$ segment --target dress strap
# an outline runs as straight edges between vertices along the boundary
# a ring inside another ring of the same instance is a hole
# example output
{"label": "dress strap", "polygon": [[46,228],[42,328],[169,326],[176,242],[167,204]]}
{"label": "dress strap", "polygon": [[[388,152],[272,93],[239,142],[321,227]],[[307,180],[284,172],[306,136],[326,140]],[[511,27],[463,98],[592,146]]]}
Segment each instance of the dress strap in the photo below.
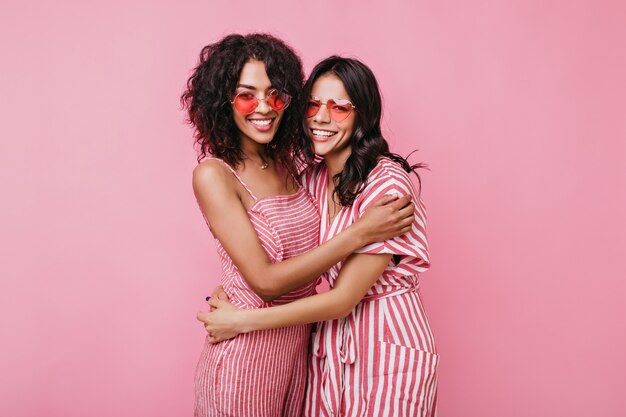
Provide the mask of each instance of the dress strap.
{"label": "dress strap", "polygon": [[255,201],[258,200],[254,193],[252,191],[248,186],[241,178],[233,167],[232,167],[225,161],[219,158],[215,157],[207,157],[206,159],[219,161],[225,165],[232,173],[239,182]]}

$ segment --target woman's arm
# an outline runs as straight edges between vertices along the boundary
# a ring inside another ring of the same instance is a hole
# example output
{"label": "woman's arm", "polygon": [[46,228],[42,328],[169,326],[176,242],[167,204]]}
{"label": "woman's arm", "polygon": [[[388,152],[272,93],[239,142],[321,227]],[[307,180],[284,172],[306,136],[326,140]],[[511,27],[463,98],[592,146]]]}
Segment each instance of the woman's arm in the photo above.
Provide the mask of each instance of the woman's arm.
{"label": "woman's arm", "polygon": [[197,319],[205,323],[205,327],[209,333],[209,341],[215,343],[236,336],[237,334],[266,329],[283,327],[340,318],[347,316],[381,275],[391,260],[392,254],[353,254],[346,261],[342,267],[338,278],[333,288],[327,292],[304,298],[283,305],[259,309],[245,310],[240,310],[223,300],[211,299],[210,303],[213,308],[212,312],[198,312]]}
{"label": "woman's arm", "polygon": [[250,286],[263,300],[269,301],[305,285],[318,277],[332,266],[369,242],[382,240],[402,234],[412,226],[414,206],[410,203],[410,196],[406,196],[393,201],[395,197],[384,197],[376,206],[366,212],[359,221],[321,246],[301,255],[273,264],[268,258],[238,194],[238,184],[232,173],[219,161],[206,161],[197,166],[193,174],[193,188],[198,203],[214,235],[220,242]]}

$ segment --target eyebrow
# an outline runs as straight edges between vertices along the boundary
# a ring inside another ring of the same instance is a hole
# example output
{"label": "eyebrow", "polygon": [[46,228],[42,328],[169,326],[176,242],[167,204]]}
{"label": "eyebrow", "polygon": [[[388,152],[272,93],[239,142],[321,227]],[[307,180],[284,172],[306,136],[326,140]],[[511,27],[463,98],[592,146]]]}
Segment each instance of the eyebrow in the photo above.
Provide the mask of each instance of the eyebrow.
{"label": "eyebrow", "polygon": [[[253,86],[245,84],[237,84],[237,87],[235,88],[244,88],[253,90],[257,90],[257,88]],[[274,88],[274,87],[270,85],[266,90],[269,90]]]}

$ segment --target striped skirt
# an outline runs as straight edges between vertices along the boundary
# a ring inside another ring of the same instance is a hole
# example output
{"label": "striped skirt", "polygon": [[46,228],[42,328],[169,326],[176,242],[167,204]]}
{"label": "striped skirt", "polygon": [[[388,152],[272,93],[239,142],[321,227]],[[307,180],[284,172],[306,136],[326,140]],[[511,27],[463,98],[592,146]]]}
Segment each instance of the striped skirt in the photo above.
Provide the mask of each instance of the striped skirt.
{"label": "striped skirt", "polygon": [[301,417],[306,380],[308,359],[308,345],[311,326],[307,325],[254,332],[240,335],[233,339],[214,345],[206,342],[197,367],[195,379],[195,417]]}

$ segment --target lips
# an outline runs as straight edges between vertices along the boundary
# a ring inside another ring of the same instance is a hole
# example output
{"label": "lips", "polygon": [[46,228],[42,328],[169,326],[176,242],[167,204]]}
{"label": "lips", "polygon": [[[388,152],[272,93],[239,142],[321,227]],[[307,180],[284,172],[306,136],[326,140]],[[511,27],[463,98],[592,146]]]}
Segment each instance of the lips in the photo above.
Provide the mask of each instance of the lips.
{"label": "lips", "polygon": [[325,142],[329,140],[335,136],[338,132],[329,130],[311,128],[310,130],[311,132],[311,136],[313,141],[320,142]]}
{"label": "lips", "polygon": [[249,118],[248,117],[247,122],[251,125],[257,130],[261,132],[265,132],[270,131],[272,127],[274,122],[274,118],[255,118],[253,119]]}

